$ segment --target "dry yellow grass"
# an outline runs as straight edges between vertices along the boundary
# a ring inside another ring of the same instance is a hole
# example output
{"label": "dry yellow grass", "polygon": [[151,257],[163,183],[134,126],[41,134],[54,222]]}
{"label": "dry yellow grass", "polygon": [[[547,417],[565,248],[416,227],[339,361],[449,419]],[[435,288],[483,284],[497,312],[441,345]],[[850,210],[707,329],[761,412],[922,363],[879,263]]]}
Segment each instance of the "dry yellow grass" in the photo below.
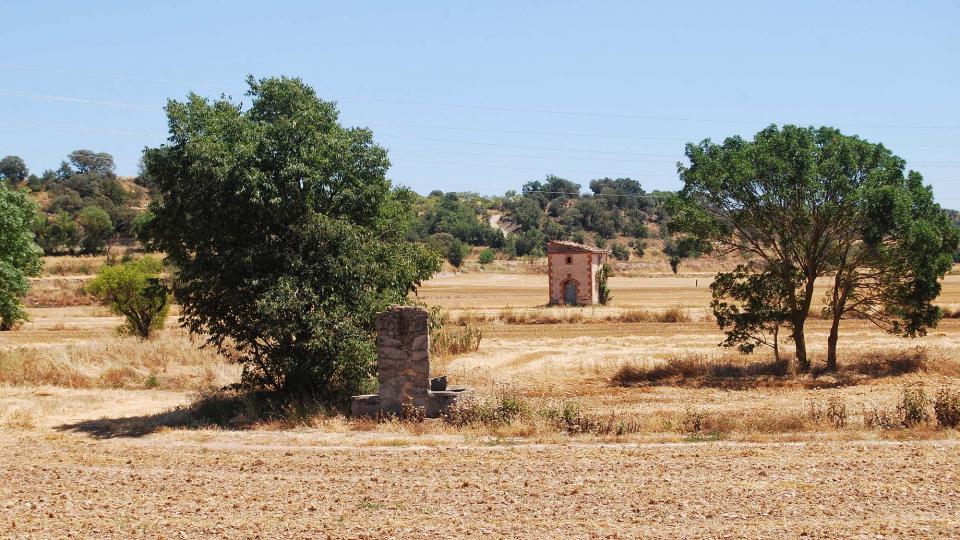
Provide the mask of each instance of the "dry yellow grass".
{"label": "dry yellow grass", "polygon": [[[0,531],[6,536],[43,537],[72,533],[88,537],[171,536],[203,537],[300,536],[427,538],[442,534],[513,537],[611,536],[644,537],[948,536],[957,530],[957,432],[928,422],[908,429],[882,429],[868,420],[875,411],[893,415],[906,387],[923,387],[931,398],[940,387],[960,389],[960,319],[948,319],[922,339],[904,340],[883,333],[864,321],[844,321],[839,361],[853,372],[883,372],[866,360],[923,347],[926,369],[891,376],[866,375],[820,388],[798,379],[775,384],[748,382],[736,388],[672,380],[625,386],[610,383],[623,365],[645,370],[690,357],[707,367],[728,362],[743,366],[767,357],[742,358],[716,346],[723,336],[706,316],[707,278],[615,278],[613,307],[576,309],[544,307],[546,277],[488,274],[441,277],[424,284],[420,299],[447,308],[451,321],[477,326],[483,335],[478,350],[446,357],[432,367],[455,384],[475,387],[481,403],[453,420],[374,422],[333,415],[291,422],[264,422],[240,431],[225,425],[198,428],[190,405],[197,389],[236,381],[236,367],[197,347],[171,321],[158,339],[146,343],[114,335],[120,320],[93,306],[31,308],[32,319],[19,330],[0,334],[0,471]],[[811,320],[807,331],[812,356],[822,359],[828,328],[826,321]],[[960,276],[949,276],[941,300],[949,307],[960,306]]]}
{"label": "dry yellow grass", "polygon": [[199,342],[190,340],[183,332],[168,329],[154,340],[144,341],[130,337],[104,336],[94,342],[71,344],[43,344],[12,346],[0,348],[0,384],[21,386],[48,385],[72,388],[154,388],[180,390],[195,390],[234,382],[238,370],[209,349],[199,349]]}

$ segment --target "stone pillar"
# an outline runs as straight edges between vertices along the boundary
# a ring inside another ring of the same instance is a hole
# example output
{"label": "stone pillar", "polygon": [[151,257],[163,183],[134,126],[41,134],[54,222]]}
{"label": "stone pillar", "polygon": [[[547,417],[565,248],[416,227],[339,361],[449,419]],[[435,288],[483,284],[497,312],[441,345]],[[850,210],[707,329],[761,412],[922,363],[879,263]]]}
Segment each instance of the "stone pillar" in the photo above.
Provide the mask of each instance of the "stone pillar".
{"label": "stone pillar", "polygon": [[410,404],[420,407],[427,407],[429,403],[430,374],[428,313],[421,308],[406,306],[395,306],[377,316],[376,325],[378,335],[376,341],[379,359],[378,366],[379,394],[380,409],[385,413],[400,414],[403,404]]}

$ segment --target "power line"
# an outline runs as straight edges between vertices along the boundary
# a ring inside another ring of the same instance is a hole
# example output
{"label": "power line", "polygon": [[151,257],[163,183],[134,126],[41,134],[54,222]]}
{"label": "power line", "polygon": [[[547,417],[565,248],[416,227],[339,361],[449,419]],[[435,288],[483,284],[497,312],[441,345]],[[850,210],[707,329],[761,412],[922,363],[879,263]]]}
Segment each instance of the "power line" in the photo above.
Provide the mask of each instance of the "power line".
{"label": "power line", "polygon": [[521,158],[530,159],[566,160],[583,161],[604,161],[653,163],[664,164],[675,164],[677,161],[636,159],[626,158],[606,157],[600,158],[596,157],[544,156],[516,154],[497,154],[473,152],[459,152],[395,148],[390,148],[390,152],[411,153],[423,153],[447,155],[461,155],[466,156],[489,157]]}
{"label": "power line", "polygon": [[673,137],[659,137],[601,134],[595,134],[564,132],[539,131],[531,130],[517,130],[485,128],[442,126],[437,126],[395,123],[373,123],[381,126],[420,129],[430,129],[473,132],[500,133],[528,135],[567,136],[573,137],[639,140],[685,141],[689,140],[685,138]]}
{"label": "power line", "polygon": [[[637,159],[559,156],[541,156],[517,154],[498,154],[389,148],[395,152],[424,153],[446,155],[457,155],[481,157],[500,157],[534,159],[588,161],[603,161],[675,164],[677,161]],[[137,136],[166,138],[169,134],[58,125],[51,125],[22,122],[4,122],[0,125],[72,132],[86,132],[126,136]],[[507,145],[503,144],[415,137],[395,135],[386,136],[462,144],[471,144],[511,148],[525,148],[586,153],[598,153],[620,155],[650,155],[657,156],[666,154],[651,154],[578,149],[521,145]],[[430,162],[419,160],[404,160],[415,162],[511,169],[522,170],[541,170],[543,169],[448,162]],[[909,165],[936,168],[960,168],[960,162],[913,162]],[[954,182],[953,180],[930,180],[937,183]],[[676,178],[669,175],[652,175],[667,178]],[[578,173],[597,174],[584,171],[569,171]]]}
{"label": "power line", "polygon": [[107,101],[95,100],[62,96],[58,96],[30,93],[24,92],[0,90],[0,96],[17,97],[59,102],[87,104],[131,109],[152,110],[163,110],[162,106]]}
{"label": "power line", "polygon": [[[663,137],[641,136],[621,135],[590,133],[563,132],[528,130],[519,130],[487,128],[423,125],[413,124],[372,122],[371,124],[382,126],[418,129],[430,129],[489,133],[499,133],[525,135],[566,136],[573,137],[636,140],[650,140],[684,142],[693,142],[689,138],[675,137]],[[960,148],[960,144],[908,144],[884,143],[888,146],[934,148]]]}
{"label": "power line", "polygon": [[[362,99],[399,104],[442,107],[463,109],[546,114],[576,116],[654,120],[706,123],[738,124],[745,125],[765,125],[773,122],[766,121],[698,118],[694,117],[596,112],[544,109],[516,107],[440,103],[423,101],[375,98],[346,98],[350,99]],[[856,124],[840,123],[848,127],[857,128],[923,129],[936,130],[960,130],[960,125],[907,125],[885,124]]]}
{"label": "power line", "polygon": [[386,133],[378,133],[376,137],[390,137],[414,140],[474,145],[511,148],[518,148],[544,150],[567,152],[590,153],[633,156],[666,157],[676,157],[676,154],[659,154],[613,151],[589,149],[581,149],[565,147],[556,147],[525,145],[493,143],[474,141],[470,141],[425,137],[392,134]]}
{"label": "power line", "polygon": [[130,80],[154,83],[176,85],[198,86],[218,88],[229,90],[238,90],[242,87],[224,85],[212,83],[208,83],[152,78],[147,78],[127,75],[95,73],[64,69],[52,68],[14,64],[0,64],[0,69],[9,69],[74,75],[77,76],[84,76],[101,79],[105,78],[109,78],[121,80]]}
{"label": "power line", "polygon": [[[472,167],[491,168],[524,171],[535,171],[540,173],[544,173],[545,167],[520,167],[470,163],[445,161],[420,160],[416,159],[403,159],[402,162],[408,162],[428,164],[448,165]],[[612,175],[608,172],[600,173],[594,171],[572,170],[562,170],[558,171],[554,170],[553,172],[568,174],[584,174],[596,177],[623,176],[630,176],[632,175]],[[637,174],[633,176],[678,179],[673,175],[659,175],[645,174],[639,175]]]}
{"label": "power line", "polygon": [[[348,96],[346,100],[361,100],[410,105],[492,111],[611,118],[618,118],[683,122],[752,125],[767,125],[770,121],[707,118],[691,116],[680,116],[664,115],[547,109],[512,106],[500,106],[448,103],[414,100],[353,96]],[[12,64],[0,64],[0,68],[50,72],[74,75],[133,80],[155,83],[212,87],[224,89],[240,89],[236,86],[208,83],[146,78],[135,76],[111,74],[96,74],[81,71]],[[924,130],[960,130],[960,125],[923,125],[901,124],[854,124],[840,122],[841,125],[853,128],[913,129]]]}
{"label": "power line", "polygon": [[114,135],[150,137],[157,137],[166,138],[170,134],[165,134],[122,130],[71,126],[34,123],[20,122],[2,122],[1,125],[34,129],[43,129],[56,131],[79,132],[87,132]]}

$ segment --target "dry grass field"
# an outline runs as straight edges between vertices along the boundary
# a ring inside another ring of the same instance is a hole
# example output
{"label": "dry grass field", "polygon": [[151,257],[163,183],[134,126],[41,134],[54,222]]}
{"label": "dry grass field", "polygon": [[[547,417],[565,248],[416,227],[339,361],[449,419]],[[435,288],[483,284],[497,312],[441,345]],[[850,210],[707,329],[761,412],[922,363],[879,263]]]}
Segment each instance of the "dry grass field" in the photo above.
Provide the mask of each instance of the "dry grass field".
{"label": "dry grass field", "polygon": [[[612,307],[575,309],[545,308],[546,277],[533,274],[471,273],[436,277],[418,290],[418,300],[447,309],[450,326],[475,325],[483,336],[478,350],[437,360],[434,371],[448,373],[453,383],[476,387],[481,403],[458,421],[352,421],[337,415],[201,426],[189,405],[198,395],[237,380],[237,367],[197,345],[171,321],[158,339],[142,342],[114,334],[119,321],[85,299],[80,286],[95,267],[87,261],[47,261],[47,273],[35,282],[30,322],[0,338],[0,537],[237,537],[425,538],[443,534],[472,537],[582,538],[685,537],[935,538],[960,535],[960,432],[939,427],[930,402],[924,408],[929,417],[907,428],[890,422],[903,410],[905,392],[921,388],[931,402],[942,388],[960,392],[960,319],[946,319],[924,338],[905,340],[885,334],[863,321],[843,322],[839,375],[794,376],[754,369],[768,357],[742,358],[716,346],[722,337],[707,315],[709,277],[614,277]],[[811,320],[808,337],[814,359],[823,356],[827,330],[825,321]],[[940,305],[960,308],[960,276],[947,276]]]}

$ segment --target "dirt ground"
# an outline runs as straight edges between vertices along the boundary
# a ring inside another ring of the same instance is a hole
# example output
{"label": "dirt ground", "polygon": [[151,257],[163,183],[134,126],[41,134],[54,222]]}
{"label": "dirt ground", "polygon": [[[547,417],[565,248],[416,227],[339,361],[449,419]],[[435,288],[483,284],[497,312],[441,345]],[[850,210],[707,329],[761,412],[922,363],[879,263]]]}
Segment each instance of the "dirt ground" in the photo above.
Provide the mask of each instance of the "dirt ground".
{"label": "dirt ground", "polygon": [[[195,345],[170,324],[161,339],[141,345],[113,335],[119,320],[91,305],[31,308],[32,321],[16,332],[0,334],[0,372],[6,355],[26,351],[32,363],[54,353],[50,373],[72,383],[0,385],[0,537],[426,538],[439,536],[534,538],[935,538],[960,537],[960,439],[956,431],[925,430],[881,432],[864,425],[860,411],[876,405],[893,407],[904,386],[959,387],[960,320],[948,319],[922,339],[904,340],[883,333],[863,321],[844,321],[840,357],[923,349],[932,363],[927,371],[827,388],[760,385],[748,388],[652,386],[619,387],[609,384],[612,373],[622,364],[650,365],[683,355],[719,356],[720,333],[704,315],[709,296],[706,278],[614,278],[615,307],[584,310],[587,320],[570,324],[479,323],[483,335],[480,350],[451,359],[445,367],[453,382],[496,394],[506,389],[533,402],[562,399],[576,401],[587,413],[623,415],[646,422],[644,431],[622,436],[570,435],[524,427],[482,431],[447,428],[437,422],[364,424],[336,418],[290,429],[271,426],[250,430],[169,428],[157,423],[191,401],[198,384],[230,382],[236,367],[194,352]],[[533,275],[463,274],[432,279],[419,290],[420,299],[460,313],[541,309],[547,278]],[[629,308],[686,310],[694,320],[677,323],[619,323],[590,320]],[[693,437],[675,430],[676,421],[692,409],[728,422],[731,430],[721,436]],[[808,405],[838,399],[850,410],[850,423],[841,430],[809,422]],[[824,321],[813,320],[808,335],[813,355],[822,355],[827,329]],[[960,306],[960,276],[948,276],[940,305]],[[84,372],[88,378],[62,377],[63,370]],[[121,376],[97,378],[102,370]]]}
{"label": "dirt ground", "polygon": [[222,437],[186,445],[138,440],[99,440],[65,434],[16,434],[0,440],[0,529],[5,537],[220,538],[434,538],[438,536],[521,538],[939,538],[957,537],[960,526],[960,449],[956,442],[869,442],[774,444],[725,443],[668,445],[580,444],[408,447],[331,447],[287,442],[283,436],[271,444],[247,444]]}

